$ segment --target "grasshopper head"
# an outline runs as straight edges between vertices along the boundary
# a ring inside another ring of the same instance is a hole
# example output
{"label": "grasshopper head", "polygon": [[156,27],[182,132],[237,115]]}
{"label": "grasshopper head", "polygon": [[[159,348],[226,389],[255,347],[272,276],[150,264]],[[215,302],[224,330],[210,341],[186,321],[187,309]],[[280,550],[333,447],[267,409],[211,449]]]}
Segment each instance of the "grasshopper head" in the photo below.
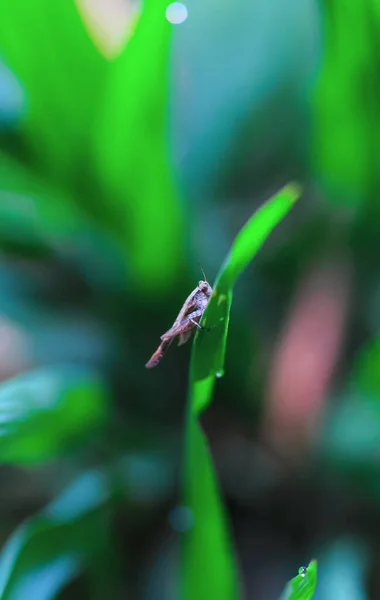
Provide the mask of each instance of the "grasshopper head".
{"label": "grasshopper head", "polygon": [[212,293],[212,289],[208,282],[206,281],[201,280],[198,285],[200,290],[209,298],[210,297]]}

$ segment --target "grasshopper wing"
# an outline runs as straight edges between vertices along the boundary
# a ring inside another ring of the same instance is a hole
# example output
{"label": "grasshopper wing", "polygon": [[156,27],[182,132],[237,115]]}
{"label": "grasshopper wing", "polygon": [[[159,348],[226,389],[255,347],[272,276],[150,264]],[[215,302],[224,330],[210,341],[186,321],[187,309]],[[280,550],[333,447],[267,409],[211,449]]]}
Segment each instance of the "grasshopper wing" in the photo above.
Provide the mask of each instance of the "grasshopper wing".
{"label": "grasshopper wing", "polygon": [[[171,328],[161,336],[160,340],[166,340],[174,337],[182,333],[184,328],[183,320],[187,315],[193,311],[196,305],[195,297],[198,290],[198,288],[194,289],[186,300],[179,313]],[[185,329],[187,329],[186,324],[185,325]]]}

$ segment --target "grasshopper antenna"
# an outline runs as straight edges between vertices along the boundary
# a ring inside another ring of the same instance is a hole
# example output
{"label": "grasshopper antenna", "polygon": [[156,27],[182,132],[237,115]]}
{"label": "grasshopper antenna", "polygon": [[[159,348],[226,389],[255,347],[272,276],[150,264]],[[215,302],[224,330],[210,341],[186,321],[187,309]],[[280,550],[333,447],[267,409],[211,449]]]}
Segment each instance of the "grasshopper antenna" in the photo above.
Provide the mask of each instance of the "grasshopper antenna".
{"label": "grasshopper antenna", "polygon": [[203,275],[205,281],[208,283],[208,281],[204,271],[199,261],[198,260],[198,264]]}

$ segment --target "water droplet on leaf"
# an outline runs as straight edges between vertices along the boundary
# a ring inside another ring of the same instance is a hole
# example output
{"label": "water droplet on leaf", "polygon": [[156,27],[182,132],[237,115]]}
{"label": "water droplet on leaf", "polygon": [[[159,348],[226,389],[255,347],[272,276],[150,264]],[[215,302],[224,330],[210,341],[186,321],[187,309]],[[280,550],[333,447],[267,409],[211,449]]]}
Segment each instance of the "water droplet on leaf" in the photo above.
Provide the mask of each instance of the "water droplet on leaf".
{"label": "water droplet on leaf", "polygon": [[221,370],[216,373],[216,377],[219,378],[223,377],[224,373],[224,372],[225,371]]}
{"label": "water droplet on leaf", "polygon": [[305,577],[307,573],[307,568],[305,566],[301,566],[298,571],[298,573],[301,577]]}

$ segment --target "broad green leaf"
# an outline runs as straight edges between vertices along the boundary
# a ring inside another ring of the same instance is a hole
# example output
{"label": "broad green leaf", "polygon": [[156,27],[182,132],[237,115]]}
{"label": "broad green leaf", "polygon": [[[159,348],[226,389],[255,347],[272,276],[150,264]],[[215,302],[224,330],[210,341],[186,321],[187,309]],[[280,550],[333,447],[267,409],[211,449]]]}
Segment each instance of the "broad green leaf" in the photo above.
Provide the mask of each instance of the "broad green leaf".
{"label": "broad green leaf", "polygon": [[215,596],[220,600],[233,600],[239,597],[236,567],[221,499],[206,442],[197,419],[198,414],[210,403],[216,376],[223,374],[229,316],[232,297],[232,287],[237,277],[253,257],[273,229],[286,214],[300,195],[300,189],[296,184],[290,184],[254,214],[238,234],[216,280],[212,296],[202,321],[211,331],[197,333],[193,344],[190,371],[190,385],[186,431],[184,490],[184,504],[190,508],[194,515],[194,527],[184,535],[182,562],[182,599],[189,600],[196,598],[203,600]]}
{"label": "broad green leaf", "polygon": [[90,38],[79,14],[74,0],[27,0],[2,0],[0,24],[0,54],[10,69],[16,74],[24,88],[26,95],[24,114],[20,124],[21,131],[25,133],[33,154],[40,164],[48,169],[50,175],[77,177],[81,175],[80,161],[88,154],[88,140],[98,99],[103,86],[107,63]]}
{"label": "broad green leaf", "polygon": [[317,583],[317,562],[314,560],[310,562],[309,567],[300,567],[299,574],[288,583],[280,599],[281,600],[311,600],[315,591]]}
{"label": "broad green leaf", "polygon": [[103,110],[94,131],[95,139],[95,159],[102,186],[107,195],[107,203],[114,222],[123,240],[125,252],[131,265],[136,282],[140,287],[157,292],[166,288],[175,268],[180,262],[181,239],[183,235],[180,205],[173,176],[168,140],[169,136],[168,112],[171,33],[172,26],[164,16],[168,0],[145,0],[135,32],[127,41],[123,50],[111,65]]}
{"label": "broad green leaf", "polygon": [[21,600],[27,598],[35,598],[39,600],[50,600],[56,597],[57,593],[72,579],[102,556],[103,565],[110,566],[107,557],[109,550],[107,542],[108,534],[107,505],[110,501],[110,489],[107,477],[99,471],[91,471],[84,474],[67,487],[60,496],[39,513],[21,524],[6,543],[0,554],[0,600]]}
{"label": "broad green leaf", "polygon": [[9,380],[0,385],[0,462],[27,464],[47,460],[70,450],[70,444],[85,437],[94,430],[102,426],[107,418],[107,394],[104,385],[98,376],[89,370],[72,367],[52,367],[29,372]]}

